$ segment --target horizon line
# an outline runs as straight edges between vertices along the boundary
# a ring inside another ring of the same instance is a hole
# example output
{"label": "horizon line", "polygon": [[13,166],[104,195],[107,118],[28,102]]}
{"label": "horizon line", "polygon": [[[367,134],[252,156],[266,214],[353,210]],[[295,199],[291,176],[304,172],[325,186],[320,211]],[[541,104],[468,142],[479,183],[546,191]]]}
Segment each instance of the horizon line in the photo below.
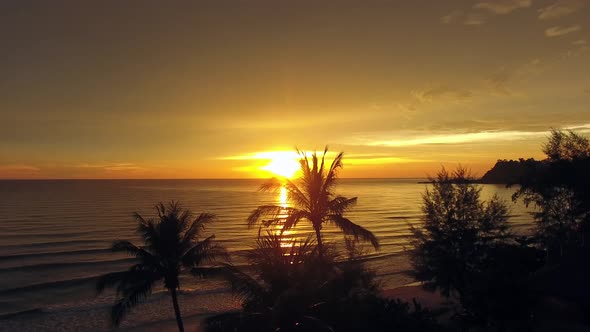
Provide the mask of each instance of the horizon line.
{"label": "horizon line", "polygon": [[[120,181],[124,181],[135,180],[139,181],[162,180],[267,180],[272,178],[273,177],[269,178],[0,178],[0,181]],[[364,180],[371,179],[427,179],[428,175],[424,177],[343,177],[338,179]]]}

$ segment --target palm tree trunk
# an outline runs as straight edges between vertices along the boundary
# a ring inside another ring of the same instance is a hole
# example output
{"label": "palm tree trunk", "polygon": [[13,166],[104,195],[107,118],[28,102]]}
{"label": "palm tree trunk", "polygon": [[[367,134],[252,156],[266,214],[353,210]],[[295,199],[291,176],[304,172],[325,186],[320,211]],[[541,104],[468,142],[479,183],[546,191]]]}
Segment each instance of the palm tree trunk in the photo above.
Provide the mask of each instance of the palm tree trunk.
{"label": "palm tree trunk", "polygon": [[179,332],[184,332],[184,329],[180,311],[177,296],[176,289],[174,289],[176,288],[170,289],[174,309]]}
{"label": "palm tree trunk", "polygon": [[320,260],[324,259],[323,258],[323,251],[324,251],[321,234],[320,229],[319,227],[315,227],[314,225],[314,229],[316,234],[318,246],[318,252]]}

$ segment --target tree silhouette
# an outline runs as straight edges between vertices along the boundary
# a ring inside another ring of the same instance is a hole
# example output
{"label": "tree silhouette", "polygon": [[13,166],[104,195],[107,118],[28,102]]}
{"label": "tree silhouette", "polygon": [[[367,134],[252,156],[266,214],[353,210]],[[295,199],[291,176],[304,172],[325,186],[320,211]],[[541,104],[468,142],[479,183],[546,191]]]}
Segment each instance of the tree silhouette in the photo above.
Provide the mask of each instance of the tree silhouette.
{"label": "tree silhouette", "polygon": [[276,331],[374,331],[429,331],[438,330],[432,314],[415,303],[412,310],[409,304],[379,297],[379,284],[375,280],[375,274],[366,268],[354,253],[343,261],[333,247],[328,246],[322,259],[318,256],[318,248],[311,235],[303,240],[293,240],[286,246],[282,235],[268,232],[258,238],[254,249],[245,253],[248,262],[247,269],[228,266],[230,281],[234,292],[242,301],[243,310],[239,312],[227,313],[208,318],[205,325],[208,332],[245,331],[267,332]]}
{"label": "tree silhouette", "polygon": [[558,261],[569,252],[575,251],[590,240],[590,172],[590,140],[572,131],[565,132],[553,129],[543,149],[548,158],[545,162],[545,167],[534,170],[520,181],[520,188],[513,196],[514,201],[521,197],[526,205],[533,204],[539,209],[534,214],[537,224],[537,235],[543,247],[547,250],[549,261]]}
{"label": "tree silhouette", "polygon": [[248,271],[232,266],[227,266],[228,278],[234,293],[242,302],[243,312],[217,316],[209,319],[207,331],[305,331],[331,331],[328,325],[315,316],[313,308],[323,302],[320,290],[335,273],[333,262],[319,261],[318,249],[311,235],[304,240],[292,240],[289,245],[285,245],[283,235],[267,231],[265,235],[259,234],[254,248],[244,254],[248,264]]}
{"label": "tree silhouette", "polygon": [[226,253],[224,248],[214,242],[214,234],[202,240],[199,240],[206,224],[214,220],[214,214],[202,213],[195,218],[190,210],[182,208],[179,203],[173,201],[167,204],[160,203],[155,206],[158,217],[147,219],[134,212],[134,219],[139,223],[138,232],[144,240],[144,247],[139,247],[128,241],[116,241],[112,246],[112,251],[123,251],[137,258],[138,262],[132,266],[127,271],[110,273],[101,276],[97,283],[97,289],[100,293],[107,287],[115,287],[119,298],[115,303],[111,311],[112,324],[117,326],[128,311],[151,293],[153,284],[162,279],[164,287],[169,290],[179,331],[184,331],[177,295],[179,287],[179,275],[188,270],[199,272],[199,267],[203,264],[214,262],[216,258],[225,257]]}
{"label": "tree silhouette", "polygon": [[460,168],[451,174],[444,169],[439,172],[436,178],[430,178],[430,186],[423,195],[423,204],[424,222],[421,228],[411,227],[414,237],[410,240],[413,247],[411,254],[411,262],[414,269],[412,273],[417,280],[423,281],[427,289],[439,289],[445,297],[457,294],[460,301],[465,304],[469,301],[470,295],[469,291],[477,277],[485,268],[489,254],[497,244],[508,236],[508,227],[506,223],[508,217],[507,206],[495,196],[486,203],[480,200],[481,188],[475,185],[465,169]]}
{"label": "tree silhouette", "polygon": [[260,222],[266,227],[277,224],[282,225],[282,232],[294,227],[302,220],[307,220],[312,224],[316,237],[320,259],[324,254],[324,246],[321,231],[324,224],[332,224],[339,228],[343,233],[358,239],[369,241],[376,248],[380,247],[378,241],[372,232],[354,223],[342,215],[356,203],[357,198],[348,198],[334,194],[338,171],[342,168],[343,152],[338,154],[329,167],[325,163],[325,158],[327,151],[327,146],[321,158],[314,151],[310,160],[305,152],[297,150],[300,156],[300,177],[295,180],[272,178],[261,186],[261,191],[273,191],[278,192],[282,187],[286,188],[288,195],[288,200],[293,203],[294,207],[286,207],[278,205],[268,205],[260,206],[251,213],[248,218],[248,223],[250,227]]}

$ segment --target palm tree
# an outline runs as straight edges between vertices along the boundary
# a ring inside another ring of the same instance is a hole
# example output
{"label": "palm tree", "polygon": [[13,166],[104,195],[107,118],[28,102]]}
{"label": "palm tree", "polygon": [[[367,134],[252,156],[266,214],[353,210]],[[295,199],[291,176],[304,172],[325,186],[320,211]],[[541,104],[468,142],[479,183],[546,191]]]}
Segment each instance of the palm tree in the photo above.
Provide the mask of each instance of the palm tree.
{"label": "palm tree", "polygon": [[115,251],[123,251],[137,258],[138,262],[127,271],[110,273],[101,276],[97,283],[97,289],[99,293],[109,286],[116,287],[117,296],[121,297],[115,303],[111,311],[111,317],[113,325],[118,326],[126,313],[134,306],[150,295],[155,282],[163,280],[164,287],[168,289],[171,296],[179,331],[184,331],[176,290],[180,288],[179,275],[187,270],[197,273],[201,271],[200,264],[213,262],[218,258],[226,255],[225,249],[214,242],[214,234],[201,241],[198,241],[206,224],[214,219],[214,215],[207,213],[202,213],[195,218],[190,210],[182,208],[178,202],[173,201],[167,204],[160,203],[155,206],[158,217],[146,219],[136,212],[133,218],[139,223],[138,232],[144,240],[145,245],[141,247],[135,245],[128,241],[118,241],[114,242],[111,249]]}
{"label": "palm tree", "polygon": [[362,239],[370,242],[377,249],[379,245],[378,240],[372,232],[354,223],[342,215],[356,203],[357,198],[347,198],[334,194],[333,190],[336,184],[337,174],[342,167],[343,152],[340,152],[332,162],[329,168],[325,169],[325,158],[327,151],[327,146],[320,159],[315,151],[311,156],[311,162],[305,152],[298,150],[301,174],[299,178],[294,181],[288,179],[280,180],[276,178],[272,178],[261,186],[260,191],[279,191],[282,187],[286,188],[289,200],[293,203],[294,207],[286,207],[278,205],[266,205],[260,206],[252,212],[248,218],[248,225],[251,227],[260,221],[266,227],[277,224],[282,224],[282,231],[286,231],[297,225],[299,221],[306,219],[311,223],[315,232],[320,258],[324,255],[324,246],[322,241],[321,230],[324,224],[332,224],[340,228],[345,235],[353,236],[355,240]]}
{"label": "palm tree", "polygon": [[333,331],[329,326],[315,315],[316,307],[322,304],[326,299],[322,291],[338,275],[332,268],[327,276],[319,266],[330,268],[334,266],[318,259],[318,251],[311,234],[304,240],[291,239],[287,244],[283,235],[267,231],[265,235],[258,234],[255,247],[243,254],[248,263],[248,269],[243,269],[227,264],[225,272],[235,296],[242,301],[243,312],[226,313],[209,318],[206,323],[206,331]]}

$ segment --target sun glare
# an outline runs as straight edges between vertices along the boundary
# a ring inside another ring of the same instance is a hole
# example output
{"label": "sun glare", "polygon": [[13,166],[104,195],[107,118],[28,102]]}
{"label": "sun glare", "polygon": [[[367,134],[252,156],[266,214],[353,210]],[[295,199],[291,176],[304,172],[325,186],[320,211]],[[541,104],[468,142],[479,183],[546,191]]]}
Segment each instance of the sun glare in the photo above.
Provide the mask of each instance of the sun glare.
{"label": "sun glare", "polygon": [[296,173],[300,167],[298,160],[298,155],[293,153],[285,152],[274,152],[269,155],[270,162],[265,166],[261,168],[266,171],[267,171],[279,176],[288,178],[292,178]]}

